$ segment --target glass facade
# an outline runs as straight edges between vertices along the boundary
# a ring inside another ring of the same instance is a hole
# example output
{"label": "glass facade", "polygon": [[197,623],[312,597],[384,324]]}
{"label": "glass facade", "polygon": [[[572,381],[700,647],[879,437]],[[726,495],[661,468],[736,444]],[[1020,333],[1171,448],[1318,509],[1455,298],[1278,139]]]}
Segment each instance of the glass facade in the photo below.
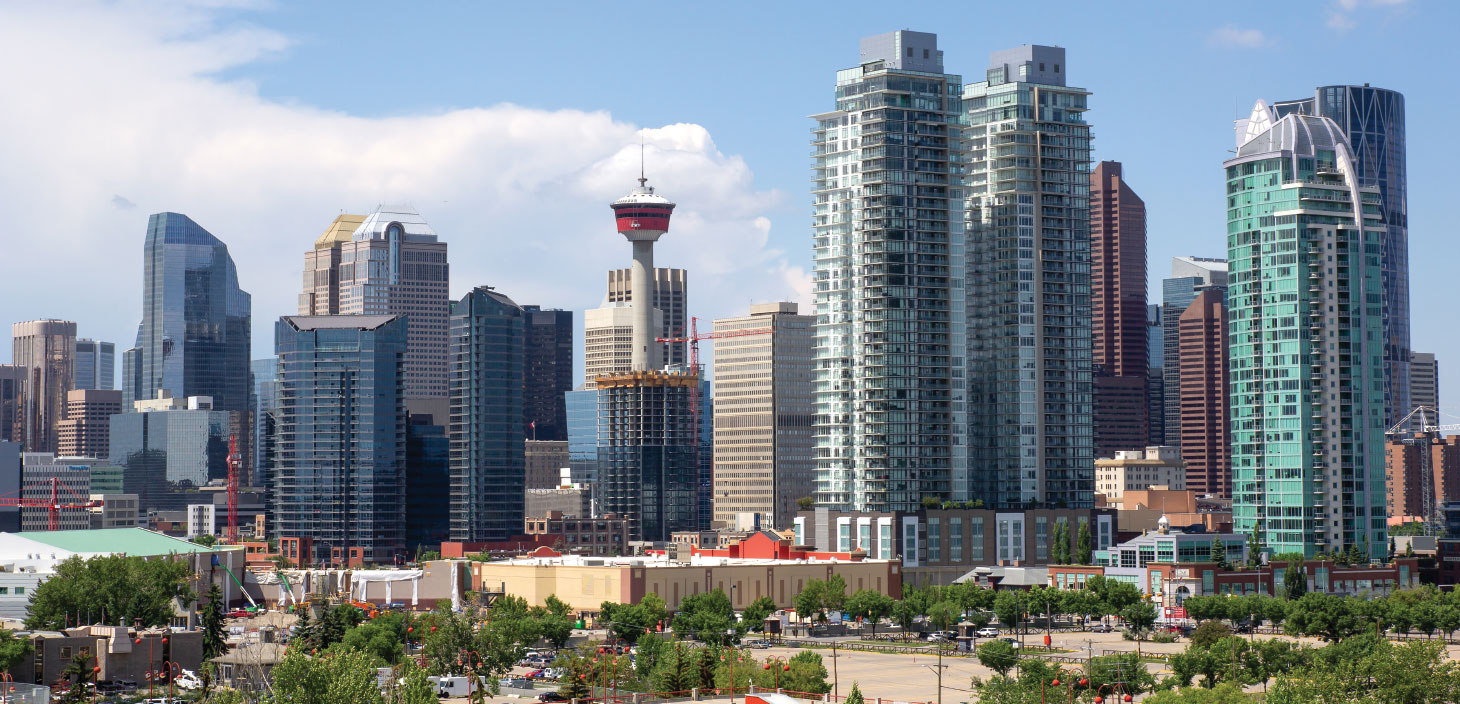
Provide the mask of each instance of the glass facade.
{"label": "glass facade", "polygon": [[95,389],[110,390],[115,388],[115,343],[82,338],[75,341],[74,389]]}
{"label": "glass facade", "polygon": [[406,546],[409,551],[438,550],[441,542],[450,540],[450,512],[444,509],[451,492],[450,459],[450,446],[445,427],[430,415],[409,414],[407,427],[406,476]]}
{"label": "glass facade", "polygon": [[1235,533],[1246,536],[1256,526],[1274,552],[1301,551],[1308,555],[1359,544],[1378,557],[1387,549],[1384,438],[1385,427],[1384,296],[1381,256],[1385,234],[1378,187],[1360,178],[1346,137],[1338,125],[1325,118],[1291,114],[1275,121],[1260,102],[1253,120],[1264,127],[1239,147],[1237,157],[1226,161],[1229,256],[1229,366]]}
{"label": "glass facade", "polygon": [[568,439],[564,394],[572,390],[573,370],[573,312],[563,310],[543,310],[537,306],[522,306],[525,314],[524,390],[524,423],[529,438],[544,441],[563,441]]}
{"label": "glass facade", "polygon": [[335,551],[344,556],[354,549],[362,550],[365,563],[391,563],[402,555],[405,547],[406,421],[402,367],[406,348],[406,323],[403,315],[348,315],[283,317],[275,325],[275,347],[278,358],[277,432],[273,488],[276,537],[312,537],[315,563],[328,562]]}
{"label": "glass facade", "polygon": [[277,416],[277,358],[258,359],[251,362],[251,379],[252,391],[250,405],[252,413],[252,473],[248,483],[253,486],[268,486],[268,474],[274,459],[274,445]]}
{"label": "glass facade", "polygon": [[450,536],[455,541],[502,541],[524,530],[524,497],[526,477],[523,413],[523,383],[524,317],[522,309],[506,296],[487,287],[478,287],[454,305],[450,318],[450,417],[449,421],[451,481],[450,500]]}
{"label": "glass facade", "polygon": [[698,457],[704,430],[695,426],[693,408],[695,386],[701,383],[698,374],[677,372],[633,372],[625,374],[602,376],[597,379],[598,418],[598,455],[601,511],[630,519],[630,540],[666,541],[676,531],[699,530],[699,494],[701,475]]}
{"label": "glass facade", "polygon": [[1181,445],[1180,391],[1181,385],[1179,342],[1179,319],[1202,290],[1213,289],[1225,296],[1227,280],[1227,264],[1225,259],[1204,259],[1188,257],[1178,257],[1173,260],[1172,270],[1173,276],[1162,280],[1162,300],[1161,311],[1164,334],[1162,341],[1162,358],[1170,361],[1163,366],[1163,385],[1166,394],[1163,409],[1164,442],[1156,443],[1177,447]]}
{"label": "glass facade", "polygon": [[960,125],[962,77],[944,72],[935,34],[899,31],[862,39],[860,66],[836,72],[835,110],[818,115],[812,133],[816,388],[816,495],[819,505],[858,511],[916,511],[925,497],[945,499],[963,496],[967,462],[964,413],[963,193],[959,181],[964,156]]}
{"label": "glass facade", "polygon": [[123,468],[123,486],[125,493],[138,494],[140,511],[157,510],[181,510],[189,503],[200,503],[196,488],[227,477],[227,460],[230,438],[239,431],[243,414],[237,411],[175,409],[116,414],[110,417],[109,455],[111,463]]}
{"label": "glass facade", "polygon": [[1084,119],[1089,91],[1067,86],[1063,48],[1026,46],[993,54],[985,81],[964,87],[963,104],[969,153],[967,169],[969,240],[969,400],[971,472],[967,494],[995,507],[1015,507],[1035,503],[1059,507],[1091,507],[1094,482],[1093,460],[1090,253],[1090,127]]}
{"label": "glass facade", "polygon": [[251,296],[239,288],[235,267],[225,244],[186,216],[175,213],[160,213],[150,216],[144,249],[143,315],[134,349],[124,354],[124,408],[130,409],[132,401],[157,398],[162,390],[174,397],[211,396],[215,410],[247,411],[249,394]]}

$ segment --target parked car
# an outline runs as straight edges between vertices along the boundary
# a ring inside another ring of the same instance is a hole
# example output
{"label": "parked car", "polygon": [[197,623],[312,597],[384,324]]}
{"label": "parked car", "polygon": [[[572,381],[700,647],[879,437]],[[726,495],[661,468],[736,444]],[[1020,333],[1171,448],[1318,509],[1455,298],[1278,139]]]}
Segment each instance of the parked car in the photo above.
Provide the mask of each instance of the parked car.
{"label": "parked car", "polygon": [[555,691],[549,691],[538,695],[538,701],[547,703],[552,702],[564,702],[569,700],[567,698]]}
{"label": "parked car", "polygon": [[983,627],[976,631],[976,637],[993,638],[998,637],[1000,633],[998,629],[991,627]]}
{"label": "parked car", "polygon": [[255,615],[253,613],[243,609],[235,609],[227,612],[226,616],[230,618],[249,618]]}
{"label": "parked car", "polygon": [[1020,646],[1020,642],[1015,638],[1009,637],[1005,637],[1001,639],[1001,640],[1010,644],[1013,648],[1018,649]]}
{"label": "parked car", "polygon": [[1114,628],[1108,624],[1104,623],[1095,623],[1090,628],[1091,633],[1110,633],[1114,632]]}
{"label": "parked car", "polygon": [[536,669],[524,675],[527,679],[533,680],[538,679],[543,677],[545,670],[543,669]]}
{"label": "parked car", "polygon": [[1253,624],[1248,621],[1240,621],[1235,624],[1233,630],[1234,633],[1242,634],[1251,633],[1253,632]]}

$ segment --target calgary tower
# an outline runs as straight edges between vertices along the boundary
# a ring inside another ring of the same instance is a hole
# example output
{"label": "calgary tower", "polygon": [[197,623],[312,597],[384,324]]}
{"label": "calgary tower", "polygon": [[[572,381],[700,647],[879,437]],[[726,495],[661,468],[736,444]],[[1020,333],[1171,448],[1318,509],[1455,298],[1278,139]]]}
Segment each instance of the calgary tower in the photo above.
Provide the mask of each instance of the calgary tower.
{"label": "calgary tower", "polygon": [[612,203],[618,231],[632,244],[633,262],[631,275],[632,322],[633,320],[631,367],[632,371],[644,371],[661,367],[652,323],[654,306],[653,276],[654,268],[653,248],[656,241],[668,231],[670,219],[675,204],[654,193],[654,189],[646,185],[647,179],[641,175],[638,180],[640,185],[625,196]]}

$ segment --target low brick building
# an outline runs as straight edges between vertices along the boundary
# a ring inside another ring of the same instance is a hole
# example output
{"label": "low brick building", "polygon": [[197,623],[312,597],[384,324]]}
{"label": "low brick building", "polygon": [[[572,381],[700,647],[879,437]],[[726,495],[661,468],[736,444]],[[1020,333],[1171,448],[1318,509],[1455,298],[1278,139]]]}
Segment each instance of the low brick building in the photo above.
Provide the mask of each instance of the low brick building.
{"label": "low brick building", "polygon": [[[202,662],[202,631],[173,631],[156,629],[139,631],[120,626],[88,626],[59,632],[18,632],[16,636],[30,640],[34,650],[9,672],[17,681],[49,685],[58,681],[67,667],[77,660],[85,660],[101,669],[97,678],[102,681],[131,680],[145,687],[148,673],[162,671],[164,662],[176,662],[181,668],[197,672]],[[164,687],[166,680],[158,680]]]}

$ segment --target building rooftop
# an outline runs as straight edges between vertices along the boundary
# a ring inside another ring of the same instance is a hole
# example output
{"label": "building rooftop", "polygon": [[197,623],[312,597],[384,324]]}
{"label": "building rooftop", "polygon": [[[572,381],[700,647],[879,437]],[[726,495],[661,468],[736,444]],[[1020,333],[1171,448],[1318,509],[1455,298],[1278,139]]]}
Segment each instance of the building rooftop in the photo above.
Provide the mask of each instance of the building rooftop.
{"label": "building rooftop", "polygon": [[315,241],[314,249],[328,249],[336,245],[351,241],[353,234],[365,220],[367,216],[350,214],[342,214],[337,217],[320,237]]}
{"label": "building rooftop", "polygon": [[297,330],[341,329],[375,330],[400,316],[394,315],[335,315],[333,316],[284,316],[284,320]]}
{"label": "building rooftop", "polygon": [[210,553],[242,548],[230,546],[208,547],[141,528],[56,531],[37,531],[13,533],[0,533],[0,561],[11,561],[31,552],[52,552],[74,554],[99,554],[122,553],[134,556],[155,556],[188,553]]}
{"label": "building rooftop", "polygon": [[413,207],[406,205],[380,205],[375,212],[365,218],[351,236],[353,240],[385,239],[389,226],[393,223],[400,225],[405,240],[421,242],[437,242],[436,233]]}

